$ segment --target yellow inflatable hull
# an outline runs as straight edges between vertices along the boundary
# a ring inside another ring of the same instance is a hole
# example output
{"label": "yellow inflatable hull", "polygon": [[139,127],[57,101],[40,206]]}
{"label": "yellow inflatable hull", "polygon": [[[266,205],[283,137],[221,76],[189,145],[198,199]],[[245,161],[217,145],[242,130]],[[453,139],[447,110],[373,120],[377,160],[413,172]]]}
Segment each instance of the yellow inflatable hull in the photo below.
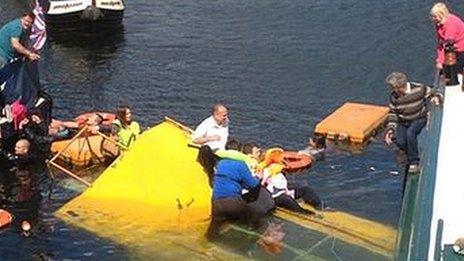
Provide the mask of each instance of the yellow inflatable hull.
{"label": "yellow inflatable hull", "polygon": [[[190,134],[185,127],[171,122],[164,122],[141,134],[130,150],[121,156],[109,167],[101,175],[90,188],[58,210],[55,214],[67,222],[119,243],[127,246],[129,251],[136,257],[165,258],[184,258],[190,260],[207,257],[211,258],[242,259],[246,257],[233,251],[226,250],[208,242],[203,237],[209,222],[211,192],[207,176],[200,165],[196,160],[198,149],[189,146]],[[335,237],[387,256],[391,247],[388,241],[395,242],[395,231],[383,225],[346,214],[324,214],[323,225],[320,219],[313,220],[280,210],[275,214],[284,221],[297,224],[306,230],[314,230],[329,233]],[[354,232],[350,225],[365,227]],[[371,236],[367,235],[378,230],[377,234]],[[332,228],[326,224],[333,224]],[[333,229],[338,226],[342,229]]]}

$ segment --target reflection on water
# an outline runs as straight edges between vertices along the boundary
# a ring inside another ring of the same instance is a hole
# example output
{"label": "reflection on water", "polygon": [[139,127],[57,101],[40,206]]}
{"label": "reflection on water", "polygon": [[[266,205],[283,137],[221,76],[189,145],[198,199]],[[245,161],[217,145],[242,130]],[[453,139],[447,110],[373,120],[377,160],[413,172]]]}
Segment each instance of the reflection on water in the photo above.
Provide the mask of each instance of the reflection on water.
{"label": "reflection on water", "polygon": [[[46,185],[49,181],[45,173],[36,172],[39,168],[27,166],[19,168],[15,167],[10,169],[4,167],[0,172],[0,208],[9,211],[13,216],[13,223],[6,228],[0,230],[0,236],[5,236],[12,235],[13,238],[30,237],[34,238],[38,234],[46,233],[47,228],[39,218],[39,213],[42,200],[41,187]],[[14,244],[7,243],[11,248]]]}
{"label": "reflection on water", "polygon": [[113,77],[115,66],[113,65],[119,49],[123,47],[125,42],[125,31],[123,26],[110,31],[104,31],[97,34],[77,34],[72,37],[67,34],[53,34],[50,39],[48,51],[44,55],[44,59],[48,63],[42,63],[41,72],[42,79],[51,79],[46,82],[45,88],[50,90],[55,102],[54,114],[60,118],[71,118],[75,116],[64,112],[68,110],[69,106],[77,106],[75,112],[85,112],[95,110],[107,110],[106,91],[104,87],[107,83]]}
{"label": "reflection on water", "polygon": [[58,44],[70,48],[77,47],[85,49],[96,52],[101,51],[107,50],[110,52],[115,52],[120,45],[124,42],[124,26],[122,25],[115,28],[113,28],[91,33],[79,33],[71,34],[64,32],[48,32],[49,37],[49,44]]}
{"label": "reflection on water", "polygon": [[[126,260],[126,251],[124,247],[95,238],[85,232],[67,226],[53,216],[53,212],[72,196],[82,192],[84,188],[76,181],[59,176],[59,180],[52,181],[46,171],[37,172],[35,167],[30,169],[15,169],[7,172],[3,167],[0,171],[0,209],[5,209],[13,215],[13,224],[0,229],[0,260],[51,260],[67,258],[79,259],[88,258],[101,259],[113,256],[112,260]],[[87,240],[75,240],[76,237]]]}

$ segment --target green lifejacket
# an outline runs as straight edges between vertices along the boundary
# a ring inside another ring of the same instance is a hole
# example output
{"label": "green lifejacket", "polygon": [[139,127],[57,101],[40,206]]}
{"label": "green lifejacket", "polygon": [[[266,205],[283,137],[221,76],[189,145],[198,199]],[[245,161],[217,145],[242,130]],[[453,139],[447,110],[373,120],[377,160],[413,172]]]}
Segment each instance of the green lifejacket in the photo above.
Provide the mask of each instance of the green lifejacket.
{"label": "green lifejacket", "polygon": [[[138,123],[134,121],[132,121],[130,125],[126,128],[123,128],[119,120],[117,120],[112,123],[116,126],[118,141],[123,145],[129,148],[132,142],[139,136],[140,132],[140,127]],[[120,149],[124,150],[127,148],[122,148]]]}
{"label": "green lifejacket", "polygon": [[250,170],[250,171],[255,172],[258,162],[254,159],[248,155],[236,150],[230,150],[220,149],[214,152],[218,157],[222,158],[225,158],[242,161],[246,163]]}

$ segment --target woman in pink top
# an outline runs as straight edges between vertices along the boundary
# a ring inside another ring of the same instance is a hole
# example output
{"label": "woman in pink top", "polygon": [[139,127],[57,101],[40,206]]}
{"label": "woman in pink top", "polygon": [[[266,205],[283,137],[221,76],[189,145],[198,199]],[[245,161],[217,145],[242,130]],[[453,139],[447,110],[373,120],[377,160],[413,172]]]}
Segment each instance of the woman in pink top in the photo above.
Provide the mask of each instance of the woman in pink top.
{"label": "woman in pink top", "polygon": [[457,60],[459,72],[462,73],[464,66],[464,23],[459,17],[455,15],[450,13],[448,7],[443,3],[439,2],[439,3],[434,4],[430,11],[430,16],[435,25],[437,34],[438,43],[437,48],[437,52],[436,65],[437,69],[442,69],[445,61],[445,44],[448,42],[453,42],[457,52]]}

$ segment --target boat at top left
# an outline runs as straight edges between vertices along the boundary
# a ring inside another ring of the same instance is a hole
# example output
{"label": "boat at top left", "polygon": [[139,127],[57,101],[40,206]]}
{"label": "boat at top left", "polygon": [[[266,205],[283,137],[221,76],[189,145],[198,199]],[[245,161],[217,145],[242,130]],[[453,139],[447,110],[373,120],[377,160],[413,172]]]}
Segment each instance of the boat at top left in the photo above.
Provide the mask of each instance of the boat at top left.
{"label": "boat at top left", "polygon": [[98,32],[103,29],[110,29],[120,27],[122,23],[125,5],[123,0],[48,0],[46,4],[45,20],[46,22],[48,31],[52,33],[77,32],[87,33]]}

